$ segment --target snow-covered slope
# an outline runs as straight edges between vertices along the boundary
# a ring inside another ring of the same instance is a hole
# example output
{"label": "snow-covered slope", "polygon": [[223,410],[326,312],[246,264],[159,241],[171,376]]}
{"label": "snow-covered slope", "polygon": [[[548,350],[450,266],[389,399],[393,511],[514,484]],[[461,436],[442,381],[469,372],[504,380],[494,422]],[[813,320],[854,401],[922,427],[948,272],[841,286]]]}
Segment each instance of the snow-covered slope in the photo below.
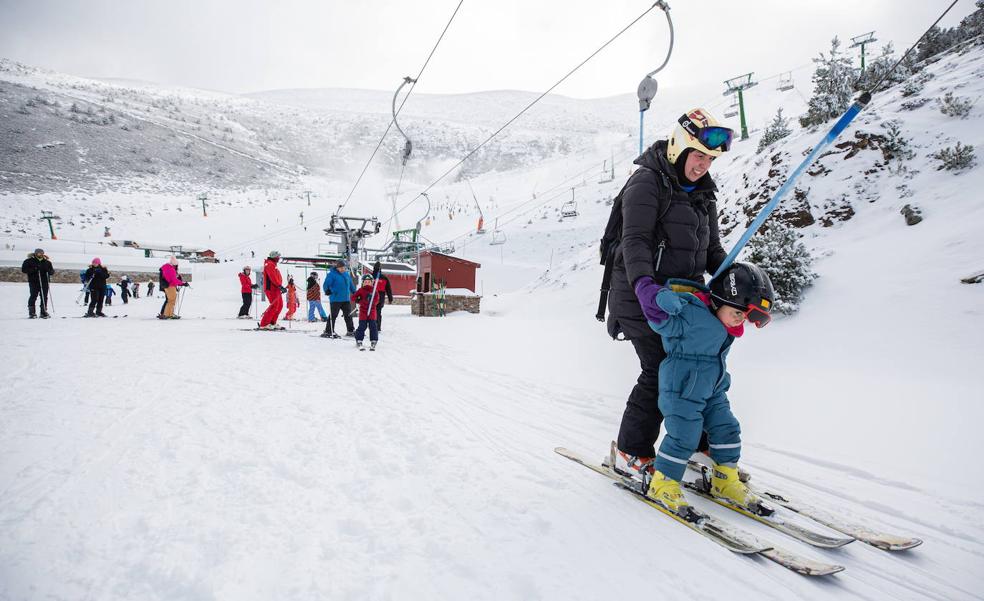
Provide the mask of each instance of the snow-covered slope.
{"label": "snow-covered slope", "polygon": [[[846,572],[822,581],[803,578],[762,559],[734,556],[669,521],[591,473],[551,453],[560,444],[600,458],[614,434],[639,365],[630,345],[610,341],[594,317],[600,276],[595,250],[614,195],[627,175],[633,139],[616,148],[617,178],[599,184],[602,153],[550,160],[528,169],[482,174],[471,181],[491,229],[497,217],[505,245],[473,232],[478,215],[466,183],[436,187],[427,238],[456,241],[457,254],[481,262],[482,313],[427,320],[387,306],[379,352],[356,353],[351,342],[317,338],[320,324],[293,324],[294,334],[240,332],[245,323],[229,319],[238,308],[237,261],[251,250],[317,249],[318,231],[292,226],[299,210],[312,220],[331,213],[351,181],[324,184],[309,210],[303,197],[245,192],[201,217],[192,198],[144,198],[170,207],[149,216],[135,209],[138,199],[98,196],[99,214],[114,213],[117,236],[211,241],[237,263],[193,266],[195,285],[184,297],[181,322],[157,322],[160,299],[137,299],[109,311],[126,319],[75,320],[77,286],[55,286],[56,320],[23,320],[25,285],[0,283],[0,372],[5,386],[0,418],[0,599],[294,599],[590,599],[653,596],[694,599],[980,599],[983,482],[973,474],[983,413],[976,371],[981,358],[982,288],[959,283],[959,277],[982,269],[984,209],[972,193],[984,183],[982,170],[936,171],[929,155],[954,139],[978,145],[984,130],[979,106],[963,121],[941,115],[933,98],[948,90],[973,99],[984,92],[978,73],[984,54],[979,49],[932,64],[923,107],[904,111],[897,89],[884,92],[839,141],[852,144],[822,158],[780,215],[814,221],[802,229],[820,275],[798,313],[743,336],[730,354],[733,408],[743,423],[744,459],[757,481],[769,483],[870,527],[921,537],[925,545],[894,556],[856,542],[836,552],[812,549],[747,521],[739,525],[807,556],[847,566]],[[748,206],[761,202],[822,132],[798,132],[756,157],[757,134],[713,165],[729,223],[744,225]],[[898,117],[917,154],[902,173],[884,166],[881,124]],[[102,251],[87,234],[104,223],[96,218],[61,242],[43,242],[57,262]],[[25,238],[6,237],[12,259],[38,243],[37,225],[24,222]],[[907,227],[898,211],[903,201],[920,206],[925,221]],[[352,199],[353,215],[388,207],[367,196]],[[560,207],[573,197],[579,215],[561,220]],[[403,227],[424,215],[417,203],[402,215]],[[107,261],[111,270],[129,260],[115,248]],[[723,518],[736,518],[697,500],[698,506]]]}

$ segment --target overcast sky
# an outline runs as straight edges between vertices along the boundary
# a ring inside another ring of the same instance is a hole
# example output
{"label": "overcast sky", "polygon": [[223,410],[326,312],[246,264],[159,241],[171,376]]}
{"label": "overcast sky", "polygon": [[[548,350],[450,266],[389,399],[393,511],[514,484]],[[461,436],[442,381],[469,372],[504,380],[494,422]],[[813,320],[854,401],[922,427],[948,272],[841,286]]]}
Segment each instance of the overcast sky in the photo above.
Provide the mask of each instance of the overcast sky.
{"label": "overcast sky", "polygon": [[[0,0],[0,56],[80,76],[125,78],[232,92],[321,87],[395,89],[404,75],[416,75],[459,0]],[[657,78],[662,87],[685,83],[717,82],[752,70],[761,79],[808,63],[836,34],[843,40],[874,29],[881,43],[892,40],[899,51],[910,45],[950,2],[940,0],[669,0],[677,37],[671,64]],[[543,91],[653,3],[643,0],[466,0],[415,91],[419,93],[454,93],[501,89]],[[555,92],[584,99],[633,92],[642,76],[663,62],[668,40],[666,20],[657,8]],[[961,0],[942,24],[952,26],[974,9],[973,0]]]}

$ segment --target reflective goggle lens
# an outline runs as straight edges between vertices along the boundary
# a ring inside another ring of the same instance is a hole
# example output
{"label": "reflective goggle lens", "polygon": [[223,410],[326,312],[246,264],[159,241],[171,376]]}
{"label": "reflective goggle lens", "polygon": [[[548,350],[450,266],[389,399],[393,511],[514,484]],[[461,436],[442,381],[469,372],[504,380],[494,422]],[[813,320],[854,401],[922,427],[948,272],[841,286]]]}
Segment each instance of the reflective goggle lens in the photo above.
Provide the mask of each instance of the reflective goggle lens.
{"label": "reflective goggle lens", "polygon": [[716,126],[711,127],[700,128],[698,132],[698,139],[704,146],[711,150],[715,150],[720,148],[724,151],[729,151],[733,138],[733,130],[727,128]]}

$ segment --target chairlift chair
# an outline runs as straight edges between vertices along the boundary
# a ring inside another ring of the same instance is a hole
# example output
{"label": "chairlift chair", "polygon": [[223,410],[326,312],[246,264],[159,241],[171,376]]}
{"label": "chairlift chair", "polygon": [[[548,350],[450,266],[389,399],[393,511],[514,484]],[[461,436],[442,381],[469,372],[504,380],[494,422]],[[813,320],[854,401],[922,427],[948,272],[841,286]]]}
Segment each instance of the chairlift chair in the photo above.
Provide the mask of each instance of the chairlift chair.
{"label": "chairlift chair", "polygon": [[780,75],[779,79],[777,83],[777,90],[782,91],[787,91],[792,89],[795,87],[790,71]]}
{"label": "chairlift chair", "polygon": [[577,207],[577,202],[572,200],[566,202],[561,208],[561,218],[572,218],[578,216]]}
{"label": "chairlift chair", "polygon": [[495,226],[492,232],[492,237],[489,245],[500,245],[506,243],[506,238],[504,233],[498,227],[498,219],[496,219]]}

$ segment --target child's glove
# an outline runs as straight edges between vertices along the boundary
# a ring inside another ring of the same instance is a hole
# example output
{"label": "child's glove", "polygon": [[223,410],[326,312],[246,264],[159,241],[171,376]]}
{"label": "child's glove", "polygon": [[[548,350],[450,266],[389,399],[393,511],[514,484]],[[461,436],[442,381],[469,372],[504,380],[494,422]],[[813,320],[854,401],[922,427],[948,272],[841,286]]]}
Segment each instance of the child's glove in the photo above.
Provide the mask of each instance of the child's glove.
{"label": "child's glove", "polygon": [[644,315],[648,321],[658,325],[667,319],[669,315],[656,303],[656,295],[665,287],[658,285],[650,276],[642,276],[636,282],[634,286],[635,293],[642,309]]}

